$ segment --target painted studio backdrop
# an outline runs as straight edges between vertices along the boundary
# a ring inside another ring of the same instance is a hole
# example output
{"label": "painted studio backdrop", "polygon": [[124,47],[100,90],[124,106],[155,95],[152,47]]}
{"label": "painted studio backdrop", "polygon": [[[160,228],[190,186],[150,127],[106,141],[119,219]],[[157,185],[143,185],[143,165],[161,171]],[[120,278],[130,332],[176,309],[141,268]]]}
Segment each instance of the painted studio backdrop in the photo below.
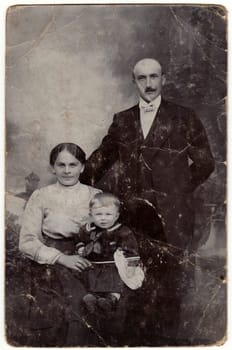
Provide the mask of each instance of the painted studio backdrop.
{"label": "painted studio backdrop", "polygon": [[[196,344],[220,342],[225,335],[226,319],[225,294],[225,279],[226,239],[225,224],[226,172],[226,109],[225,105],[226,91],[226,13],[223,8],[211,6],[113,5],[77,5],[45,6],[17,6],[9,8],[7,15],[6,60],[6,120],[7,144],[6,163],[7,167],[6,180],[7,195],[6,200],[7,225],[6,236],[6,317],[8,342],[17,345],[24,345],[26,322],[22,322],[25,312],[25,303],[31,302],[25,298],[19,269],[21,258],[17,246],[22,211],[30,193],[36,188],[52,183],[54,179],[49,169],[49,151],[58,143],[67,141],[79,144],[88,156],[100,143],[112,121],[114,113],[132,107],[138,100],[131,73],[136,62],[145,57],[155,57],[162,63],[167,80],[163,92],[164,98],[194,109],[205,127],[216,165],[215,170],[208,180],[196,191],[196,233],[201,235],[201,244],[197,253],[198,268],[195,277],[199,288],[197,293],[187,294],[182,317],[185,337],[197,339]],[[109,175],[114,187],[114,170]]]}

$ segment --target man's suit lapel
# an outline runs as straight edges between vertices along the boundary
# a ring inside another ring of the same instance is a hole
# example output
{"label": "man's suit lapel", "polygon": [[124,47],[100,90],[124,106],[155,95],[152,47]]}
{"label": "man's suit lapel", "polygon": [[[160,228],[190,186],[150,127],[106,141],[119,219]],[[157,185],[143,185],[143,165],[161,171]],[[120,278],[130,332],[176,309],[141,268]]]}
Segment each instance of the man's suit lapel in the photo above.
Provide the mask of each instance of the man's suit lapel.
{"label": "man's suit lapel", "polygon": [[133,134],[134,138],[135,141],[140,142],[138,143],[144,142],[143,134],[141,126],[140,117],[140,113],[139,106],[137,103],[136,107],[135,105],[131,111],[131,117],[128,119],[133,123],[131,126],[130,132]]}
{"label": "man's suit lapel", "polygon": [[[144,139],[140,119],[140,114],[139,105],[134,106],[131,110],[127,120],[127,133],[128,131],[127,139],[131,139],[131,145],[133,148],[133,153],[142,151],[142,155],[145,161],[149,164],[151,160],[162,147],[165,142],[170,134],[172,130],[173,126],[172,120],[175,115],[173,109],[166,101],[162,99],[161,104],[146,139]],[[140,155],[138,154],[134,157],[136,158]]]}
{"label": "man's suit lapel", "polygon": [[151,151],[152,151],[152,155],[153,157],[162,146],[168,137],[172,129],[172,127],[173,111],[168,107],[167,103],[163,100],[162,100],[156,116],[155,119],[147,136],[144,143],[144,147]]}

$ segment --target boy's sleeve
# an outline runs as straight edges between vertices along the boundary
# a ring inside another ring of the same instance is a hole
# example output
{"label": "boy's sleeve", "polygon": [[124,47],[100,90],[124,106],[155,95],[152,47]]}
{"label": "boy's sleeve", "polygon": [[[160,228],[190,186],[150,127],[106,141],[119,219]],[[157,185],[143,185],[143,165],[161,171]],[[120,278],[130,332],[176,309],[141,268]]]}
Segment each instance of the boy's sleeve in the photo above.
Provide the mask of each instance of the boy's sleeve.
{"label": "boy's sleeve", "polygon": [[81,227],[78,233],[74,236],[75,238],[74,237],[75,242],[76,246],[75,244],[76,249],[78,249],[85,246],[89,241],[89,233],[86,228],[86,225],[85,225]]}

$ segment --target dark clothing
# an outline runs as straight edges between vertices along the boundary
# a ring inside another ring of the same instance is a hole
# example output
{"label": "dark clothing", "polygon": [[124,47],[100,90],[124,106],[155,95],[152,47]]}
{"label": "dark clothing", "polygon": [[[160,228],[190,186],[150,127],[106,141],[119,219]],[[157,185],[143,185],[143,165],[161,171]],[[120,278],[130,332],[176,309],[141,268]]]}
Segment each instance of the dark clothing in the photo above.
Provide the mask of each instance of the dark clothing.
{"label": "dark clothing", "polygon": [[[94,185],[104,176],[112,165],[117,161],[117,171],[115,175],[117,185],[114,191],[123,201],[127,218],[141,236],[139,243],[141,257],[147,269],[146,281],[136,296],[135,317],[129,319],[128,326],[128,335],[136,328],[138,332],[138,341],[130,345],[145,345],[143,339],[146,339],[146,345],[175,345],[173,339],[177,338],[180,322],[180,312],[182,297],[188,290],[188,286],[194,279],[194,263],[182,264],[183,258],[197,243],[194,237],[194,190],[207,179],[214,169],[214,161],[203,125],[192,110],[162,99],[160,106],[148,134],[144,140],[140,119],[140,111],[138,105],[116,114],[107,134],[98,149],[94,151],[88,160],[81,179],[84,183]],[[158,342],[158,337],[163,337],[162,341]],[[133,304],[129,305],[133,309]],[[137,308],[138,303],[141,307]]]}
{"label": "dark clothing", "polygon": [[[146,278],[142,288],[137,291],[132,297],[127,305],[128,308],[125,333],[126,331],[128,339],[125,343],[129,346],[166,346],[189,345],[187,341],[184,345],[185,336],[184,332],[186,320],[182,318],[182,314],[185,307],[184,303],[187,293],[194,288],[194,273],[196,264],[194,256],[184,255],[182,250],[151,239],[143,242],[142,250],[146,253],[146,259],[145,263],[146,267]],[[136,328],[136,334],[133,333]]]}
{"label": "dark clothing", "polygon": [[89,292],[96,293],[109,292],[121,293],[124,289],[124,285],[121,280],[114,262],[114,253],[119,247],[123,250],[127,256],[131,256],[138,255],[138,248],[136,240],[132,231],[126,226],[119,224],[114,225],[114,227],[108,230],[99,228],[95,226],[90,226],[87,224],[81,228],[78,237],[77,249],[84,245],[85,249],[83,255],[92,262],[107,262],[111,261],[111,263],[105,263],[101,264],[93,263],[93,268],[85,273],[87,276],[87,288]]}
{"label": "dark clothing", "polygon": [[78,234],[75,238],[76,242],[77,240],[76,248],[83,246],[85,247],[84,256],[88,257],[89,261],[103,261],[107,260],[110,261],[114,260],[113,255],[117,248],[120,248],[127,253],[132,255],[137,253],[138,249],[137,242],[133,233],[127,226],[119,224],[115,224],[112,228],[108,229],[102,229],[92,225],[91,226],[87,224],[81,228]]}
{"label": "dark clothing", "polygon": [[[45,264],[41,265],[31,260],[31,274],[32,278],[31,285],[31,304],[29,318],[29,326],[31,334],[29,337],[29,344],[37,346],[47,346],[82,345],[86,344],[84,339],[84,335],[86,327],[81,312],[81,302],[82,298],[86,293],[82,280],[81,274],[77,272],[57,264],[51,265]],[[44,236],[46,246],[55,248],[66,254],[70,255],[75,253],[75,243],[73,238],[59,239],[54,239]],[[70,329],[75,322],[75,333],[70,333]],[[46,338],[46,329],[49,335]]]}
{"label": "dark clothing", "polygon": [[[149,201],[154,207],[156,212],[161,218],[167,243],[186,249],[191,243],[193,234],[194,212],[192,204],[194,190],[209,177],[214,168],[214,162],[203,125],[192,110],[175,104],[162,99],[160,107],[146,139],[143,136],[140,120],[139,106],[137,105],[125,111],[116,114],[107,134],[104,138],[101,145],[88,159],[84,172],[81,177],[81,181],[90,184],[94,184],[101,179],[110,167],[117,161],[119,162],[118,185],[115,192],[125,201],[125,206],[134,197]],[[188,164],[191,159],[191,165]]]}

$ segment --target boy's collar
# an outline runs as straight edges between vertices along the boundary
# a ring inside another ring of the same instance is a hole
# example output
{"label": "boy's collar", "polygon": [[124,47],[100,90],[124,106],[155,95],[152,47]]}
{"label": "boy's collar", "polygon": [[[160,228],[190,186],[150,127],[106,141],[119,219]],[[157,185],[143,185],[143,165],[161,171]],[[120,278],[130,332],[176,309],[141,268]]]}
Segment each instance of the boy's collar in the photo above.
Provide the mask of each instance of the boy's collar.
{"label": "boy's collar", "polygon": [[[86,228],[88,232],[92,231],[96,229],[102,229],[98,227],[93,223],[87,223],[86,226]],[[118,222],[116,223],[111,227],[108,229],[106,229],[106,231],[111,232],[119,228],[122,224]]]}
{"label": "boy's collar", "polygon": [[119,228],[122,224],[120,223],[116,223],[116,224],[111,227],[112,228],[107,229],[108,233],[109,232],[113,231]]}

